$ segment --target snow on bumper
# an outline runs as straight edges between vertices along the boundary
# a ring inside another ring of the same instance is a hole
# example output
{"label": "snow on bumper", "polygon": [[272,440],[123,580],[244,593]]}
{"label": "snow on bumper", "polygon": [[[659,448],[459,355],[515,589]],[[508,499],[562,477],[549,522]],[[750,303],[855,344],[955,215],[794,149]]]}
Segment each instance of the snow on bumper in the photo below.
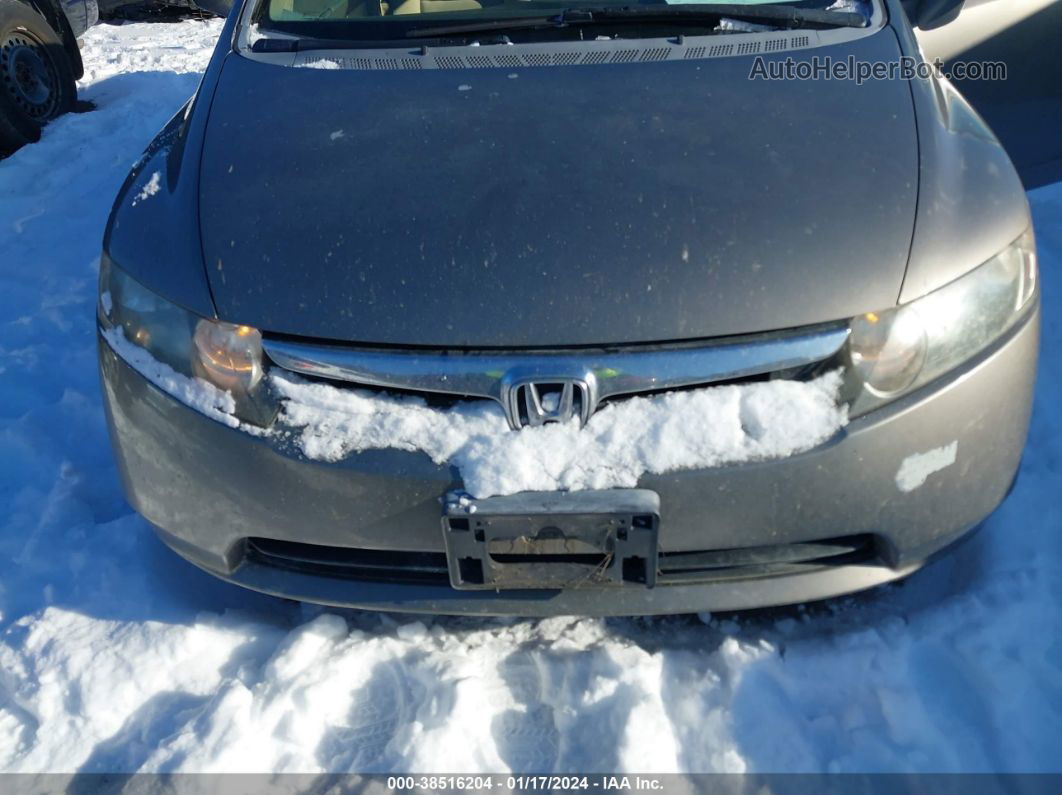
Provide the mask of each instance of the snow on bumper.
{"label": "snow on bumper", "polygon": [[[858,534],[873,534],[891,566],[905,565],[942,547],[990,513],[1006,493],[1024,446],[1040,324],[1030,322],[946,380],[852,421],[823,442],[800,453],[755,462],[643,474],[637,486],[654,490],[662,501],[660,546],[664,550],[730,549]],[[464,484],[457,465],[435,463],[424,451],[371,447],[334,461],[315,460],[303,451],[305,427],[258,436],[211,419],[156,387],[101,340],[100,359],[106,408],[126,495],[140,514],[189,546],[181,551],[211,571],[226,572],[240,565],[243,539],[253,536],[373,550],[443,551],[441,497]],[[896,486],[896,473],[908,456],[957,442],[957,463],[929,474],[923,485],[906,493]]]}
{"label": "snow on bumper", "polygon": [[[108,419],[125,491],[132,506],[163,533],[163,538],[185,557],[215,573],[261,590],[341,604],[442,612],[597,612],[606,607],[578,602],[463,602],[449,588],[425,592],[408,586],[316,578],[245,563],[246,538],[257,537],[331,547],[437,553],[445,551],[440,524],[443,495],[464,485],[457,465],[437,463],[419,449],[336,447],[334,462],[311,458],[303,450],[308,428],[277,423],[281,430],[260,437],[211,419],[156,387],[101,340],[100,361]],[[993,510],[1006,493],[1019,462],[1027,428],[1037,352],[1038,315],[995,347],[947,379],[850,422],[823,442],[787,457],[642,475],[637,485],[657,492],[661,504],[660,549],[668,552],[742,548],[864,534],[874,537],[888,576],[895,576],[951,543]],[[810,574],[805,585],[784,586],[753,579],[738,593],[728,588],[652,589],[655,601],[612,605],[607,610],[626,613],[732,608],[817,598],[865,586],[844,577],[831,583]],[[896,475],[903,461],[914,453],[948,445],[958,440],[956,464],[929,474],[923,486],[906,493],[897,488]],[[439,418],[421,405],[425,426]],[[499,413],[485,428],[505,427]],[[350,439],[337,427],[328,429],[338,439]],[[506,431],[512,438],[531,435]]]}
{"label": "snow on bumper", "polygon": [[[643,475],[782,458],[811,448],[827,440],[847,423],[846,407],[838,403],[842,374],[837,370],[809,382],[783,381],[709,387],[646,397],[632,397],[603,406],[583,428],[575,421],[511,431],[498,404],[485,400],[466,401],[446,410],[431,407],[422,399],[308,382],[291,374],[273,374],[271,381],[282,402],[281,422],[272,435],[297,434],[301,450],[308,458],[332,462],[375,448],[425,452],[436,464],[452,464],[460,470],[465,490],[476,498],[525,492],[635,487]],[[180,402],[221,423],[259,436],[271,433],[238,420],[232,396],[200,378],[185,377],[126,339],[119,329],[100,332],[112,349],[141,375]]]}

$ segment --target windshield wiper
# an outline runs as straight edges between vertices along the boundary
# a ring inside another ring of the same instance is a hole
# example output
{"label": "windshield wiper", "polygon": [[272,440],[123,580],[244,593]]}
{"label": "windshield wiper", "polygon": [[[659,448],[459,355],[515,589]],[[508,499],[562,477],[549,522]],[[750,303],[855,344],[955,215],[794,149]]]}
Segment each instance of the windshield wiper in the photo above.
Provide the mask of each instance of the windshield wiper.
{"label": "windshield wiper", "polygon": [[426,38],[468,33],[566,27],[599,23],[616,24],[632,24],[666,22],[710,23],[725,18],[757,23],[769,23],[788,28],[797,28],[809,25],[823,25],[831,27],[866,27],[867,19],[861,13],[804,8],[782,5],[710,4],[649,5],[643,6],[566,9],[556,15],[519,17],[453,25],[424,27],[411,29],[405,35],[410,38]]}

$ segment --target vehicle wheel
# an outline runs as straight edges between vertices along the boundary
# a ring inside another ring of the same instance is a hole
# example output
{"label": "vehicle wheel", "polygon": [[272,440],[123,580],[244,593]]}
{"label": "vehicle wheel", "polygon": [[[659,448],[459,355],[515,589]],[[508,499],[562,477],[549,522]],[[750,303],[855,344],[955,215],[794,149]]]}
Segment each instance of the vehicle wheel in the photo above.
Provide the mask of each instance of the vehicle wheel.
{"label": "vehicle wheel", "polygon": [[80,80],[84,75],[84,68],[79,46],[68,19],[62,9],[59,0],[52,0],[50,9],[47,13],[38,6],[38,10],[45,15],[46,19],[59,36],[70,62],[73,75],[75,81]]}
{"label": "vehicle wheel", "polygon": [[50,120],[73,108],[76,100],[76,86],[70,59],[58,35],[41,15],[17,0],[0,0],[0,153],[6,154],[40,138],[41,128]]}

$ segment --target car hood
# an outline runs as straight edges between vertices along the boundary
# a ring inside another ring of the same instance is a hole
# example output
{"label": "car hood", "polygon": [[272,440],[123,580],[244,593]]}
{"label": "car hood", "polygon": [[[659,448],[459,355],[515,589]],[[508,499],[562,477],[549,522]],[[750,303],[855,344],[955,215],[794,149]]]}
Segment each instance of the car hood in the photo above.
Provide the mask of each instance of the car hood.
{"label": "car hood", "polygon": [[[225,62],[211,109],[201,164],[200,219],[205,261],[219,317],[274,332],[372,344],[505,347],[590,345],[665,341],[764,331],[842,318],[893,305],[900,291],[914,226],[918,177],[917,138],[909,87],[903,81],[770,81],[749,78],[752,57],[590,66],[404,71],[319,70],[263,64],[233,53]],[[900,56],[894,36],[888,28],[852,44],[814,50],[814,54],[884,60]]]}

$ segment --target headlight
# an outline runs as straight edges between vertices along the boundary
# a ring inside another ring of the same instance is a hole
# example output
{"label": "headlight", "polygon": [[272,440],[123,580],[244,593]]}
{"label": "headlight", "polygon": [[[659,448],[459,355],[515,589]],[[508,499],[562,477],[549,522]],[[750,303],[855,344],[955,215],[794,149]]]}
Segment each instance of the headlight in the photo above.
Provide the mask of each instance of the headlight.
{"label": "headlight", "polygon": [[851,320],[848,350],[851,394],[850,415],[855,416],[930,381],[959,365],[987,347],[1015,324],[1035,293],[1037,274],[1034,236],[1031,229],[998,255],[948,285],[903,306],[861,316]]}
{"label": "headlight", "polygon": [[[270,424],[275,414],[275,406],[262,381],[264,371],[260,331],[249,326],[232,324],[200,317],[158,296],[127,275],[103,257],[100,265],[99,320],[105,331],[120,331],[122,337],[186,379],[200,379],[230,394],[233,400],[235,416],[240,420],[263,426]],[[176,390],[171,387],[170,391],[183,399],[188,397],[186,390]]]}
{"label": "headlight", "polygon": [[201,318],[196,325],[193,341],[197,356],[196,363],[210,381],[227,390],[251,391],[259,382],[263,374],[261,336],[258,330],[246,325],[235,325]]}
{"label": "headlight", "polygon": [[855,318],[850,325],[849,351],[852,365],[867,390],[880,397],[895,394],[909,387],[922,371],[926,357],[927,346],[925,329],[917,313],[889,311],[880,313],[871,313]]}

